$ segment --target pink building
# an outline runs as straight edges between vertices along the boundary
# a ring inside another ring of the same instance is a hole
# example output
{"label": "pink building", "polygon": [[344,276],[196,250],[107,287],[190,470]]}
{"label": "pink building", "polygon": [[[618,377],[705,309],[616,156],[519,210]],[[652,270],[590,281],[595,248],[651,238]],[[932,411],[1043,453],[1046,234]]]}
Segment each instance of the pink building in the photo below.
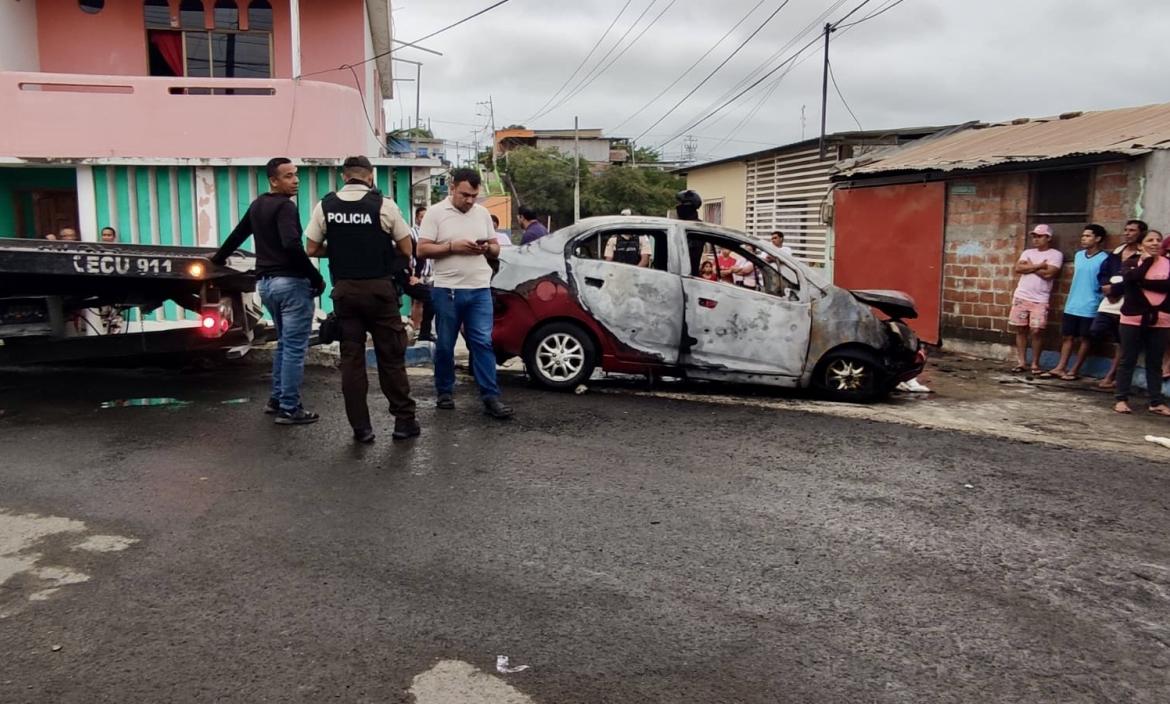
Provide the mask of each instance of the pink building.
{"label": "pink building", "polygon": [[[273,156],[290,156],[301,168],[300,208],[304,219],[318,198],[337,187],[337,166],[346,155],[367,154],[378,167],[378,185],[408,212],[412,201],[410,184],[425,177],[438,161],[386,158],[383,99],[393,96],[389,52],[391,44],[390,0],[0,0],[0,237],[41,237],[72,225],[85,241],[96,241],[101,227],[114,226],[122,243],[216,246],[227,235],[251,200],[268,186],[262,165]],[[158,318],[179,319],[177,310]]]}

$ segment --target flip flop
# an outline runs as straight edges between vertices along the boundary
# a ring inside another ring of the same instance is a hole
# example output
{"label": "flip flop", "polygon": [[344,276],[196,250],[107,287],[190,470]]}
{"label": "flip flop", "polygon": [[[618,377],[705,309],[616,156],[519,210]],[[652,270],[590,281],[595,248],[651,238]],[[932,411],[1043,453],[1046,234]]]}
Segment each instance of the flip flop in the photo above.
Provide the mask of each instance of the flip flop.
{"label": "flip flop", "polygon": [[[1056,378],[1060,376],[1052,371],[1043,371],[1037,375],[1038,378],[1047,379],[1051,379]],[[1034,375],[1038,370],[1036,369],[1032,369]]]}
{"label": "flip flop", "polygon": [[1030,369],[1030,374],[1034,376],[1043,378],[1043,374],[1044,374],[1043,370],[1039,368],[1034,367]]}
{"label": "flip flop", "polygon": [[1021,365],[1018,365],[1011,368],[1009,372],[1017,374],[1025,371],[1026,367]]}
{"label": "flip flop", "polygon": [[1106,382],[1102,381],[1097,383],[1096,386],[1097,388],[1107,390],[1113,389],[1117,386],[1115,382]]}
{"label": "flip flop", "polygon": [[1066,381],[1075,381],[1080,379],[1080,375],[1070,374],[1072,373],[1067,373],[1059,376],[1060,379]]}
{"label": "flip flop", "polygon": [[1149,412],[1152,414],[1161,416],[1166,417],[1170,417],[1170,408],[1164,405],[1160,406],[1154,407],[1149,407]]}
{"label": "flip flop", "polygon": [[1132,414],[1132,409],[1128,408],[1122,409],[1118,407],[1121,404],[1114,404],[1113,411],[1120,414]]}

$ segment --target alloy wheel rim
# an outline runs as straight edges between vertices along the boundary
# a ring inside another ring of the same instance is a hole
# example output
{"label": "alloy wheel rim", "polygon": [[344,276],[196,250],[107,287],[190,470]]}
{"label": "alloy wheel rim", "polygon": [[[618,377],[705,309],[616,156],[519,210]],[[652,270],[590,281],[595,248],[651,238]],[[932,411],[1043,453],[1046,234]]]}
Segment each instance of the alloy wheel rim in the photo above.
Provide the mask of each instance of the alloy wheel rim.
{"label": "alloy wheel rim", "polygon": [[569,381],[582,371],[585,361],[585,354],[583,346],[578,339],[568,333],[556,333],[544,338],[540,343],[536,352],[536,361],[541,374],[550,381],[559,382]]}
{"label": "alloy wheel rim", "polygon": [[830,387],[839,391],[856,391],[864,388],[868,376],[865,364],[846,359],[838,359],[831,363],[827,371],[827,380]]}

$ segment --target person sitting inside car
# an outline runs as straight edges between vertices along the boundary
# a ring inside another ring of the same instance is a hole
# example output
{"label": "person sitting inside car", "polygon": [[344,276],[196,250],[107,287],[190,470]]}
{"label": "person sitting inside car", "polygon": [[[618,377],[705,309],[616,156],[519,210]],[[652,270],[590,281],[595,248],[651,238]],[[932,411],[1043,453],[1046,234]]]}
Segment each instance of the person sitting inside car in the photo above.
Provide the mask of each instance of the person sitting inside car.
{"label": "person sitting inside car", "polygon": [[627,264],[645,268],[649,268],[652,252],[652,247],[649,238],[630,233],[623,233],[608,240],[603,255],[605,260]]}
{"label": "person sitting inside car", "polygon": [[717,276],[715,270],[715,264],[713,260],[709,259],[705,259],[700,263],[699,277],[703,279],[713,281],[717,280]]}

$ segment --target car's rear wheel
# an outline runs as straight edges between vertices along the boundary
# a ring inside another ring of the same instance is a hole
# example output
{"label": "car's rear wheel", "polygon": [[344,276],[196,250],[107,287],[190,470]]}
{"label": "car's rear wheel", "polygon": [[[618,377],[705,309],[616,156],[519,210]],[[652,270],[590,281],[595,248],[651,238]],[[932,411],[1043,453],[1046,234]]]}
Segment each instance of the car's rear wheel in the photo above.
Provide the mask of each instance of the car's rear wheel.
{"label": "car's rear wheel", "polygon": [[573,389],[590,378],[596,363],[596,349],[590,336],[578,326],[571,323],[558,322],[547,325],[536,331],[528,341],[524,356],[527,373],[537,384],[551,389],[566,390]]}
{"label": "car's rear wheel", "polygon": [[860,350],[848,350],[830,353],[820,363],[814,380],[818,389],[832,400],[851,402],[864,402],[878,400],[889,392],[889,385],[876,360],[872,355]]}

